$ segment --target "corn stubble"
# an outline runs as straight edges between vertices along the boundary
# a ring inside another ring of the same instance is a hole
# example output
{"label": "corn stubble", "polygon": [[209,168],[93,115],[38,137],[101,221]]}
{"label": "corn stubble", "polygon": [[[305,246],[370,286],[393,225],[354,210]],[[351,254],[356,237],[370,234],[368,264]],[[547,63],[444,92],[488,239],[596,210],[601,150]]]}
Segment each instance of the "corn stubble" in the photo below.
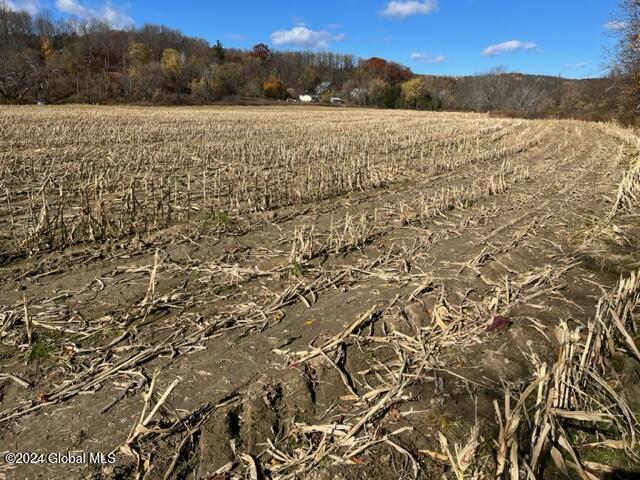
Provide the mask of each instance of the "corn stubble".
{"label": "corn stubble", "polygon": [[[282,239],[284,263],[267,271],[218,260],[199,264],[192,271],[218,280],[216,288],[223,292],[259,277],[284,276],[291,282],[266,303],[248,303],[216,323],[200,326],[201,316],[195,315],[160,341],[114,363],[98,374],[83,372],[49,392],[40,403],[24,402],[0,413],[3,423],[84,393],[117,374],[162,354],[200,349],[204,341],[239,326],[264,329],[273,318],[282,319],[282,309],[299,301],[310,307],[321,292],[342,287],[361,276],[389,283],[419,283],[407,300],[416,301],[427,291],[440,291],[431,310],[433,322],[408,334],[385,325],[384,334],[373,334],[373,322],[390,317],[399,296],[388,304],[377,304],[351,322],[343,331],[306,352],[277,349],[295,368],[321,360],[337,370],[351,398],[352,410],[338,422],[310,425],[294,422],[295,447],[273,439],[264,446],[271,479],[289,479],[308,474],[326,462],[351,463],[365,452],[383,443],[403,458],[412,477],[419,476],[418,453],[446,466],[447,477],[460,480],[485,478],[538,479],[550,460],[561,470],[591,480],[601,466],[581,460],[568,432],[572,423],[607,424],[612,443],[637,459],[639,424],[626,402],[606,380],[610,359],[621,349],[640,359],[634,315],[640,300],[640,273],[634,272],[620,279],[617,289],[601,297],[594,317],[580,330],[560,321],[555,331],[559,348],[556,362],[549,366],[531,351],[528,360],[533,369],[531,380],[520,388],[506,387],[503,401],[494,404],[499,432],[489,456],[477,420],[462,441],[437,432],[438,450],[408,451],[398,439],[414,429],[407,426],[380,433],[372,422],[391,413],[402,416],[393,406],[409,400],[408,390],[423,381],[441,382],[440,372],[456,375],[439,354],[448,347],[480,344],[487,335],[487,320],[565,288],[559,279],[580,262],[542,267],[497,283],[483,277],[480,268],[527,237],[542,220],[535,216],[504,245],[488,243],[477,257],[462,265],[490,287],[490,299],[470,300],[466,291],[459,307],[453,307],[445,289],[427,273],[410,273],[408,263],[425,257],[427,249],[450,233],[431,234],[428,227],[452,213],[503,195],[530,179],[529,165],[510,161],[512,157],[542,143],[553,123],[491,118],[481,115],[349,110],[330,113],[309,109],[244,109],[186,110],[55,107],[45,109],[3,108],[0,118],[0,193],[0,262],[84,243],[104,244],[191,223],[216,231],[240,216],[298,206],[419,179],[446,178],[449,173],[485,163],[498,167],[482,176],[428,190],[394,206],[395,222],[378,222],[378,210],[333,219],[326,229],[301,223]],[[179,459],[210,414],[239,400],[237,393],[185,416],[177,416],[169,427],[154,419],[178,384],[176,380],[158,396],[155,373],[145,395],[143,410],[121,450],[137,460],[141,479],[150,467],[143,447],[174,432],[185,435],[163,477],[172,478]],[[129,324],[182,300],[180,289],[162,295],[157,288],[158,278],[179,267],[166,263],[158,248],[151,264],[141,269],[149,275],[145,296],[121,320],[106,315],[96,327],[101,332],[114,322],[124,331],[112,344],[131,334]],[[412,246],[393,246],[375,258],[322,270],[318,258],[356,253],[397,227],[422,231]],[[624,174],[606,221],[632,211],[640,196],[640,162],[634,161]],[[328,356],[349,343],[373,359],[355,390],[353,376]],[[13,325],[23,324],[31,350],[33,329],[45,326],[42,316],[31,315],[27,295],[20,306],[4,316],[0,333],[8,335]],[[636,135],[612,125],[602,125],[604,132],[640,150]],[[250,455],[239,454],[248,476],[258,478],[257,461]],[[383,366],[374,355],[383,349],[391,360]],[[218,475],[240,478],[228,465]],[[199,328],[189,334],[190,323]]]}
{"label": "corn stubble", "polygon": [[523,121],[489,119],[485,117],[452,114],[447,117],[386,112],[373,116],[353,111],[331,119],[318,112],[294,113],[284,110],[266,115],[258,111],[235,109],[191,113],[130,109],[126,114],[117,109],[57,108],[45,111],[4,108],[0,123],[5,151],[0,153],[0,191],[3,195],[0,210],[0,244],[7,255],[16,256],[88,242],[102,242],[161,229],[195,219],[215,219],[322,200],[355,191],[368,190],[421,175],[441,174],[474,163],[507,157],[538,142],[540,137],[522,129]]}

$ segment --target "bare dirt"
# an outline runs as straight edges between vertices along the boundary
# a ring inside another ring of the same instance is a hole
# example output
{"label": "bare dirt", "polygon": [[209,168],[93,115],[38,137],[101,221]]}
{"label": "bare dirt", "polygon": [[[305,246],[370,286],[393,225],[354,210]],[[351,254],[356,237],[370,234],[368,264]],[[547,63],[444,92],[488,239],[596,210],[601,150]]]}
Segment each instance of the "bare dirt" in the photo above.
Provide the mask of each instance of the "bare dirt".
{"label": "bare dirt", "polygon": [[[429,114],[430,125],[497,121],[500,129],[481,133],[471,151],[453,143],[447,169],[423,171],[418,151],[438,140],[411,137],[405,165],[387,164],[388,154],[376,152],[380,167],[401,169],[403,173],[338,193],[261,209],[193,209],[192,216],[143,231],[21,250],[9,234],[0,253],[0,451],[45,453],[77,451],[115,453],[115,464],[15,465],[0,462],[0,475],[8,479],[107,478],[278,478],[343,479],[457,478],[440,439],[464,448],[477,426],[478,446],[474,451],[485,472],[496,468],[496,443],[499,433],[494,402],[503,405],[506,388],[515,395],[531,381],[534,360],[553,364],[558,354],[557,326],[563,321],[574,327],[588,324],[602,294],[640,265],[640,215],[632,209],[606,221],[622,175],[639,153],[601,124],[566,121],[527,121]],[[310,136],[316,120],[332,123],[337,137],[360,122],[380,122],[380,139],[404,122],[409,133],[422,114],[391,115],[373,111],[331,112],[308,110],[313,117],[300,119]],[[594,433],[577,430],[573,438],[583,458],[611,468],[592,472],[598,478],[638,478],[640,465],[620,451],[588,446]],[[637,417],[640,411],[640,363],[622,352],[611,360],[611,382]],[[55,164],[55,149],[42,153],[20,143],[9,133],[0,133],[1,162]],[[259,134],[277,136],[279,114],[289,122],[306,109],[259,109],[268,117]],[[55,113],[13,112],[15,122],[55,122]],[[178,109],[180,118],[224,111],[226,121],[234,122],[233,109]],[[173,119],[167,108],[162,119],[138,134],[143,141]],[[108,156],[119,150],[93,137],[95,149]],[[561,478],[550,462],[540,478]],[[282,150],[295,151],[295,142],[280,138]],[[129,115],[126,109],[110,108],[105,116]],[[19,190],[19,181],[13,177],[2,186]],[[75,135],[83,136],[90,127],[78,123]],[[144,116],[155,109],[135,109],[136,119]],[[6,196],[17,209],[19,194]],[[316,143],[334,142],[318,134]]]}

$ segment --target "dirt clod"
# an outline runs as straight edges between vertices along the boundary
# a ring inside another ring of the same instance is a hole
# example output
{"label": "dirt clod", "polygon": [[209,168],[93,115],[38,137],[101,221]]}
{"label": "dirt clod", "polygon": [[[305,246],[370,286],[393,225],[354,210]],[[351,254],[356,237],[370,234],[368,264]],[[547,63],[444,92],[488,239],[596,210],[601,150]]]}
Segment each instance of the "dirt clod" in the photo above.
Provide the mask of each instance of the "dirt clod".
{"label": "dirt clod", "polygon": [[198,472],[201,477],[211,474],[229,462],[234,460],[234,453],[231,447],[231,442],[234,438],[235,420],[234,415],[236,414],[229,409],[225,409],[224,411],[220,411],[211,416],[203,426],[200,437],[200,459]]}

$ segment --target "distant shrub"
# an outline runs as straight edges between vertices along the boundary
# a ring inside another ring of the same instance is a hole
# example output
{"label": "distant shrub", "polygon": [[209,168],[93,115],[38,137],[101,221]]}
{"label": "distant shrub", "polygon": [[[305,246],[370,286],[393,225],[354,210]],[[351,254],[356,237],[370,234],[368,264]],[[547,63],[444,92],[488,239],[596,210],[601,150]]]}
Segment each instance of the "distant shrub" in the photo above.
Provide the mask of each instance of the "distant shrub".
{"label": "distant shrub", "polygon": [[273,77],[266,81],[262,83],[262,92],[266,98],[275,99],[285,99],[289,97],[287,90],[283,83],[277,79]]}
{"label": "distant shrub", "polygon": [[437,103],[432,97],[429,91],[427,80],[423,77],[416,77],[402,84],[401,88],[402,102],[402,107],[423,110],[429,110],[437,108]]}

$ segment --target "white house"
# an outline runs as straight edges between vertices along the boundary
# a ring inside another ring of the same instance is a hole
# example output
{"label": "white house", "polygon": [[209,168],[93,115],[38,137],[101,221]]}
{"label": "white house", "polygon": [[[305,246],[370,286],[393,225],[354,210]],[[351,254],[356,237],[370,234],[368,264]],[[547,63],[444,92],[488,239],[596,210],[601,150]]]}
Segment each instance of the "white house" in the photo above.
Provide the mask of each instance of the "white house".
{"label": "white house", "polygon": [[299,100],[302,102],[313,103],[318,103],[320,99],[318,95],[305,94],[299,96]]}

